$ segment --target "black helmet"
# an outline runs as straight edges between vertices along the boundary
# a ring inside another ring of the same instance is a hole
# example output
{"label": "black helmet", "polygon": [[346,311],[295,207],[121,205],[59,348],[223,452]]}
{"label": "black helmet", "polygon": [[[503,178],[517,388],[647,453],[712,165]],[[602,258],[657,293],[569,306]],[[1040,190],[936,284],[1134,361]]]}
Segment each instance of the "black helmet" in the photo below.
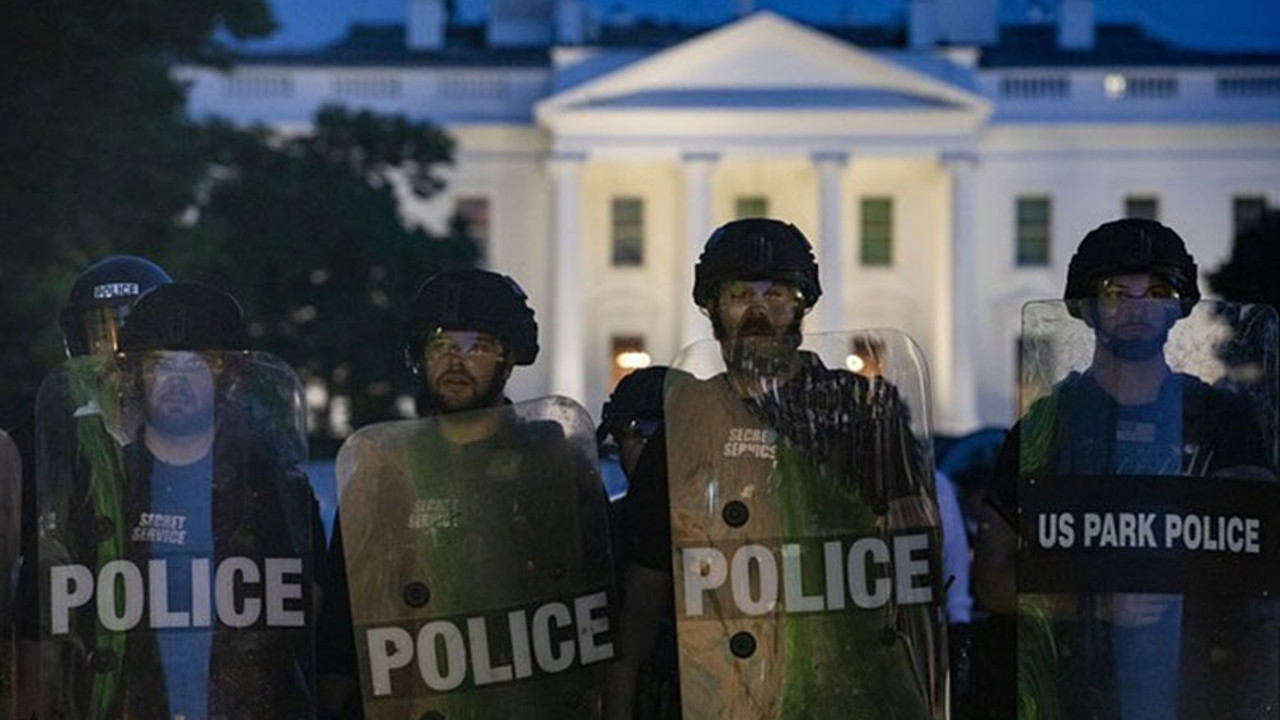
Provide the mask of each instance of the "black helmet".
{"label": "black helmet", "polygon": [[650,422],[662,421],[664,414],[664,386],[668,368],[658,365],[635,370],[619,380],[609,398],[603,405],[598,437],[601,442],[618,427],[631,421]]}
{"label": "black helmet", "polygon": [[534,312],[527,302],[527,295],[513,279],[505,275],[480,269],[457,269],[442,271],[428,278],[419,288],[412,302],[410,318],[405,327],[404,353],[407,365],[417,374],[421,371],[422,347],[428,335],[438,330],[472,330],[491,334],[502,342],[508,361],[516,366],[533,364],[539,350]]}
{"label": "black helmet", "polygon": [[795,283],[801,291],[806,309],[814,305],[821,294],[817,265],[809,241],[794,225],[769,218],[747,218],[730,222],[715,230],[707,242],[695,268],[694,300],[701,308],[711,308],[722,282],[735,280],[775,280]]}
{"label": "black helmet", "polygon": [[120,349],[126,352],[152,350],[224,350],[239,351],[248,349],[248,339],[241,306],[231,295],[210,286],[193,283],[175,283],[159,286],[145,293],[136,301],[131,318],[121,334]]}
{"label": "black helmet", "polygon": [[[1129,218],[1104,223],[1088,233],[1082,240],[1070,262],[1064,296],[1067,301],[1096,297],[1097,283],[1107,277],[1128,273],[1147,273],[1160,275],[1177,290],[1182,301],[1182,313],[1185,317],[1201,296],[1197,284],[1198,272],[1196,264],[1179,235],[1169,227],[1149,219]],[[1068,308],[1073,315],[1079,316],[1079,309],[1069,301]]]}
{"label": "black helmet", "polygon": [[93,352],[95,345],[108,345],[111,351],[118,349],[120,329],[139,295],[156,286],[172,282],[171,277],[155,263],[140,257],[124,255],[116,255],[99,260],[83,271],[73,283],[67,303],[61,310],[59,324],[68,356],[83,356]]}

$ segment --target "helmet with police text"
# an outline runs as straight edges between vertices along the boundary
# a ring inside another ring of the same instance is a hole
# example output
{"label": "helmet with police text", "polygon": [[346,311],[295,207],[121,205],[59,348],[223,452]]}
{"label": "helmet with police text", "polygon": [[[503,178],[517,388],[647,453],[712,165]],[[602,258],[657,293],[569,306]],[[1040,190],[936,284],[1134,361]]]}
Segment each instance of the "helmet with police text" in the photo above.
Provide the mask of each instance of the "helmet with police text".
{"label": "helmet with police text", "polygon": [[173,283],[156,287],[138,297],[129,321],[121,334],[120,349],[125,352],[156,350],[180,350],[189,351],[212,350],[242,351],[248,349],[248,338],[242,309],[234,297],[214,287],[196,283]]}
{"label": "helmet with police text", "polygon": [[126,255],[116,255],[99,260],[83,271],[73,283],[66,305],[61,309],[59,323],[67,354],[72,357],[97,353],[112,353],[118,349],[120,332],[137,298],[154,287],[172,282],[171,277],[159,266],[144,258]]}
{"label": "helmet with police text", "polygon": [[[1099,283],[1109,277],[1126,274],[1157,274],[1178,292],[1184,318],[1201,297],[1197,284],[1198,272],[1194,258],[1189,254],[1181,237],[1172,229],[1154,220],[1129,218],[1104,223],[1085,235],[1070,262],[1063,300],[1071,301],[1096,297]],[[1077,303],[1068,302],[1069,312],[1078,317],[1080,312]]]}
{"label": "helmet with police text", "polygon": [[531,365],[538,355],[537,326],[533,311],[522,288],[509,276],[481,269],[453,269],[439,272],[427,279],[418,289],[412,302],[409,320],[406,324],[403,348],[407,365],[417,374],[421,373],[423,346],[429,335],[440,330],[466,330],[487,333],[502,342],[505,361],[513,365]]}
{"label": "helmet with police text", "polygon": [[631,426],[641,427],[646,437],[652,433],[652,429],[664,419],[664,389],[668,368],[664,366],[651,366],[635,370],[620,379],[602,409],[601,420],[597,435],[600,442],[622,429]]}
{"label": "helmet with police text", "polygon": [[708,240],[696,265],[693,295],[696,304],[705,309],[712,307],[723,282],[739,280],[762,280],[783,281],[795,284],[801,292],[806,310],[814,305],[821,294],[818,270],[811,245],[801,231],[792,224],[769,218],[747,218],[729,222],[714,231]]}

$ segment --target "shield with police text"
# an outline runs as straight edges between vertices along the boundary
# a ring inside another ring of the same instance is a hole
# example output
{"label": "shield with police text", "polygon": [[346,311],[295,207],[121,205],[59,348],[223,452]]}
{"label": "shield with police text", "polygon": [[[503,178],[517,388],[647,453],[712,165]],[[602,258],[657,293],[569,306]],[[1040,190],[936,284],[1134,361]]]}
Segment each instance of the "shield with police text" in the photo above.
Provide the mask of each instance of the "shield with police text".
{"label": "shield with police text", "polygon": [[597,718],[602,713],[604,669],[615,654],[606,500],[596,460],[594,425],[584,409],[569,399],[551,397],[512,405],[373,425],[360,430],[345,441],[337,460],[342,535],[365,714],[368,718]]}
{"label": "shield with police text", "polygon": [[935,500],[925,364],[920,350],[908,336],[889,329],[855,332],[700,342],[683,350],[667,377],[665,407],[676,617],[683,716],[687,718],[944,718],[947,672],[940,527]]}
{"label": "shield with police text", "polygon": [[1275,718],[1280,704],[1280,527],[1280,483],[1276,483],[1276,316],[1273,308],[1202,301],[1197,304],[1148,292],[1147,297],[1119,296],[1092,300],[1031,302],[1023,308],[1020,371],[1022,415],[1017,428],[1017,552],[1019,701],[1030,718]]}
{"label": "shield with police text", "polygon": [[37,402],[37,437],[42,717],[101,720],[120,718],[308,718],[314,716],[313,572],[324,541],[316,539],[315,506],[303,468],[307,455],[301,387],[295,373],[279,359],[260,353],[160,350],[69,360],[42,383]]}
{"label": "shield with police text", "polygon": [[[20,553],[19,538],[21,499],[21,459],[15,444],[5,432],[0,431],[0,571],[8,578],[15,577]],[[9,717],[14,703],[15,693],[16,650],[11,635],[6,635],[4,641],[0,643],[0,717]],[[14,599],[12,593],[0,593],[0,627],[14,628],[15,614]]]}

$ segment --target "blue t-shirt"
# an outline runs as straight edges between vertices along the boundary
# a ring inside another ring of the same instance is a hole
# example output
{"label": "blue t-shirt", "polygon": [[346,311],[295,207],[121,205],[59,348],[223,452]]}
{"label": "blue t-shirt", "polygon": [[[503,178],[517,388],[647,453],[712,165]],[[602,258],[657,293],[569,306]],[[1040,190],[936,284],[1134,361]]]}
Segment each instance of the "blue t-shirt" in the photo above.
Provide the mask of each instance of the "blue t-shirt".
{"label": "blue t-shirt", "polygon": [[[192,626],[156,630],[156,641],[169,703],[169,717],[181,717],[185,720],[207,720],[212,623],[217,622],[211,599],[214,565],[211,511],[212,457],[207,455],[203,459],[188,465],[176,466],[155,460],[151,479],[151,506],[148,520],[156,530],[149,535],[151,554],[154,558],[167,560],[168,607],[170,612],[190,613]],[[193,567],[203,576],[198,591],[203,608],[193,613]]]}

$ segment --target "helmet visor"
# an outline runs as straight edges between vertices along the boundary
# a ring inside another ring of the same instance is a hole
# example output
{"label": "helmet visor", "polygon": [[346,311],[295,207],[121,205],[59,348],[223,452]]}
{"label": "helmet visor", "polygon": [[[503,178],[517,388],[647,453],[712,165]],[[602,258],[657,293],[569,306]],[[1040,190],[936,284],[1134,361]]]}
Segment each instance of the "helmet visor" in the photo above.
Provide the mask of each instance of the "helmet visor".
{"label": "helmet visor", "polygon": [[429,362],[438,362],[450,357],[458,357],[468,364],[478,364],[495,362],[503,358],[504,350],[501,341],[487,333],[471,331],[461,331],[440,329],[427,337],[423,352],[425,359]]}
{"label": "helmet visor", "polygon": [[63,336],[69,356],[82,356],[92,354],[112,354],[119,349],[119,333],[130,310],[130,305],[104,306],[85,307],[64,314],[62,325]]}

